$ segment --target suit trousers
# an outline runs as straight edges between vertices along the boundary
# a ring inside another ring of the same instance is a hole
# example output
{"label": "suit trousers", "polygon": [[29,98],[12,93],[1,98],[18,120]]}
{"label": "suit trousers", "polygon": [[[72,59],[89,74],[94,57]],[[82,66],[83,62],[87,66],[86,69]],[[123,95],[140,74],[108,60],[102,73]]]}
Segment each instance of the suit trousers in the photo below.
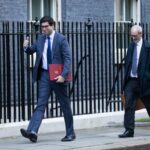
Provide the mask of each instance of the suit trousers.
{"label": "suit trousers", "polygon": [[53,89],[55,93],[57,98],[58,98],[59,103],[64,115],[65,125],[66,131],[66,135],[74,134],[73,122],[73,118],[71,109],[70,104],[70,100],[68,96],[67,95],[67,85],[63,83],[58,83],[49,80],[49,76],[48,71],[42,69],[40,78],[38,81],[38,98],[37,105],[29,123],[28,128],[27,130],[30,131],[38,133],[39,128],[41,124],[43,117],[44,117],[45,109],[48,103],[48,100]]}
{"label": "suit trousers", "polygon": [[140,97],[140,83],[138,79],[134,78],[130,78],[126,85],[125,90],[124,92],[126,101],[125,102],[125,107],[124,122],[124,126],[126,130],[130,130],[133,131],[135,126],[135,105],[136,99]]}

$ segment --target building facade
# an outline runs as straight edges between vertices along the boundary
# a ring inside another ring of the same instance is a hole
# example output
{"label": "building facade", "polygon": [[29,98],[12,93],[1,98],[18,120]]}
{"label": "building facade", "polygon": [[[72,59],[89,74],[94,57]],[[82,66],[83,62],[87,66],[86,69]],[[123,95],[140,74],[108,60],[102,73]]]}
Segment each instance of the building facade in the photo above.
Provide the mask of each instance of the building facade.
{"label": "building facade", "polygon": [[120,22],[131,21],[132,18],[135,22],[149,22],[150,20],[149,13],[150,15],[150,1],[148,0],[106,0],[108,1],[100,0],[47,0],[16,0],[18,1],[12,0],[1,0],[0,3],[0,20],[4,20],[23,21],[30,21],[35,20],[36,17],[40,18],[45,15],[50,15],[57,21],[69,21],[82,22],[87,21],[88,17],[89,18],[93,21],[104,22]]}
{"label": "building facade", "polygon": [[[22,45],[23,41],[26,36],[30,36],[31,44],[36,37],[35,33],[39,33],[39,24],[34,24],[35,18],[41,19],[40,18],[45,15],[50,15],[57,21],[65,23],[59,24],[57,30],[62,29],[61,31],[67,38],[72,51],[72,72],[74,79],[70,86],[69,90],[71,98],[71,104],[74,116],[75,115],[98,113],[112,111],[117,111],[122,109],[120,98],[121,80],[122,82],[123,72],[119,73],[118,82],[114,87],[114,78],[118,72],[118,66],[122,66],[122,61],[125,55],[130,38],[129,33],[131,25],[131,19],[134,22],[149,22],[150,6],[150,0],[69,0],[0,0],[0,80],[0,123],[14,122],[29,119],[33,111],[37,101],[37,87],[32,85],[32,70],[35,60],[35,56],[30,57],[25,54]],[[54,95],[48,105],[45,115],[45,117],[58,117],[62,116],[62,113],[56,99]],[[150,38],[150,29],[148,26],[144,31],[146,39]],[[114,100],[114,102],[107,105],[108,100]],[[114,88],[112,97],[111,94],[112,86]],[[90,20],[94,23],[86,22]]]}

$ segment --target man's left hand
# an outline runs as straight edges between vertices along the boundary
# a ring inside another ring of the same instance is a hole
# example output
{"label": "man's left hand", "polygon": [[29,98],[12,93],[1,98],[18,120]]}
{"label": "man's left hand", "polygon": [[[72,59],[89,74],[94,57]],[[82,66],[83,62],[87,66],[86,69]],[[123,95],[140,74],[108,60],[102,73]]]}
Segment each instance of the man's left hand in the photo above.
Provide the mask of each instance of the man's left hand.
{"label": "man's left hand", "polygon": [[62,83],[66,80],[60,75],[55,78],[55,79],[57,83]]}

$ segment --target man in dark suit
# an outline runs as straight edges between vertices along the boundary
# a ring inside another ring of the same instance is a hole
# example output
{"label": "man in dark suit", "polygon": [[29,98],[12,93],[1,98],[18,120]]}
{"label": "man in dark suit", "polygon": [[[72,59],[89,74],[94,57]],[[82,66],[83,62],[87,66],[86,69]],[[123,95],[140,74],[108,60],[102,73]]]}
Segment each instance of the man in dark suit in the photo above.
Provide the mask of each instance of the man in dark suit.
{"label": "man in dark suit", "polygon": [[[75,139],[76,138],[73,125],[73,118],[71,109],[70,104],[70,100],[67,94],[67,83],[66,79],[70,71],[71,67],[71,54],[70,49],[68,43],[66,39],[63,35],[59,33],[54,30],[54,19],[48,16],[43,16],[45,17],[41,18],[40,23],[42,33],[38,38],[36,42],[36,43],[31,46],[29,46],[29,41],[27,38],[24,42],[23,46],[27,54],[31,54],[36,53],[36,60],[33,72],[33,82],[37,81],[38,83],[38,98],[37,105],[28,126],[27,130],[23,129],[20,130],[23,137],[27,138],[31,141],[33,142],[37,142],[37,134],[43,118],[46,106],[48,104],[48,100],[52,89],[55,93],[59,101],[61,108],[63,112],[64,116],[66,131],[66,136],[60,141],[71,141]],[[63,64],[63,70],[61,74],[55,78],[55,81],[51,81],[49,78],[48,68],[49,64]]]}
{"label": "man in dark suit", "polygon": [[147,41],[142,38],[142,30],[141,26],[137,25],[134,25],[131,29],[131,37],[133,41],[129,46],[128,48],[127,55],[125,59],[125,73],[123,90],[125,98],[125,106],[124,123],[125,131],[124,133],[119,135],[119,138],[134,137],[134,133],[135,121],[134,122],[135,116],[135,103],[137,99],[137,98],[141,98],[147,110],[148,114],[150,114],[149,100],[150,96],[150,45]]}

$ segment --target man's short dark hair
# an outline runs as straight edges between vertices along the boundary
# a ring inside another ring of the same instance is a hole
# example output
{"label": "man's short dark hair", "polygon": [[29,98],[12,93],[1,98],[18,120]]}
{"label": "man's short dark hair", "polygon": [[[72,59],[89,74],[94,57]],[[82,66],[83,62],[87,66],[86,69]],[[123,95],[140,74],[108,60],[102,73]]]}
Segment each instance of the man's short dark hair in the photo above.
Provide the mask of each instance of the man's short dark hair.
{"label": "man's short dark hair", "polygon": [[50,26],[54,25],[55,22],[54,21],[52,17],[48,16],[45,16],[41,18],[40,21],[40,25],[45,22],[48,22]]}

